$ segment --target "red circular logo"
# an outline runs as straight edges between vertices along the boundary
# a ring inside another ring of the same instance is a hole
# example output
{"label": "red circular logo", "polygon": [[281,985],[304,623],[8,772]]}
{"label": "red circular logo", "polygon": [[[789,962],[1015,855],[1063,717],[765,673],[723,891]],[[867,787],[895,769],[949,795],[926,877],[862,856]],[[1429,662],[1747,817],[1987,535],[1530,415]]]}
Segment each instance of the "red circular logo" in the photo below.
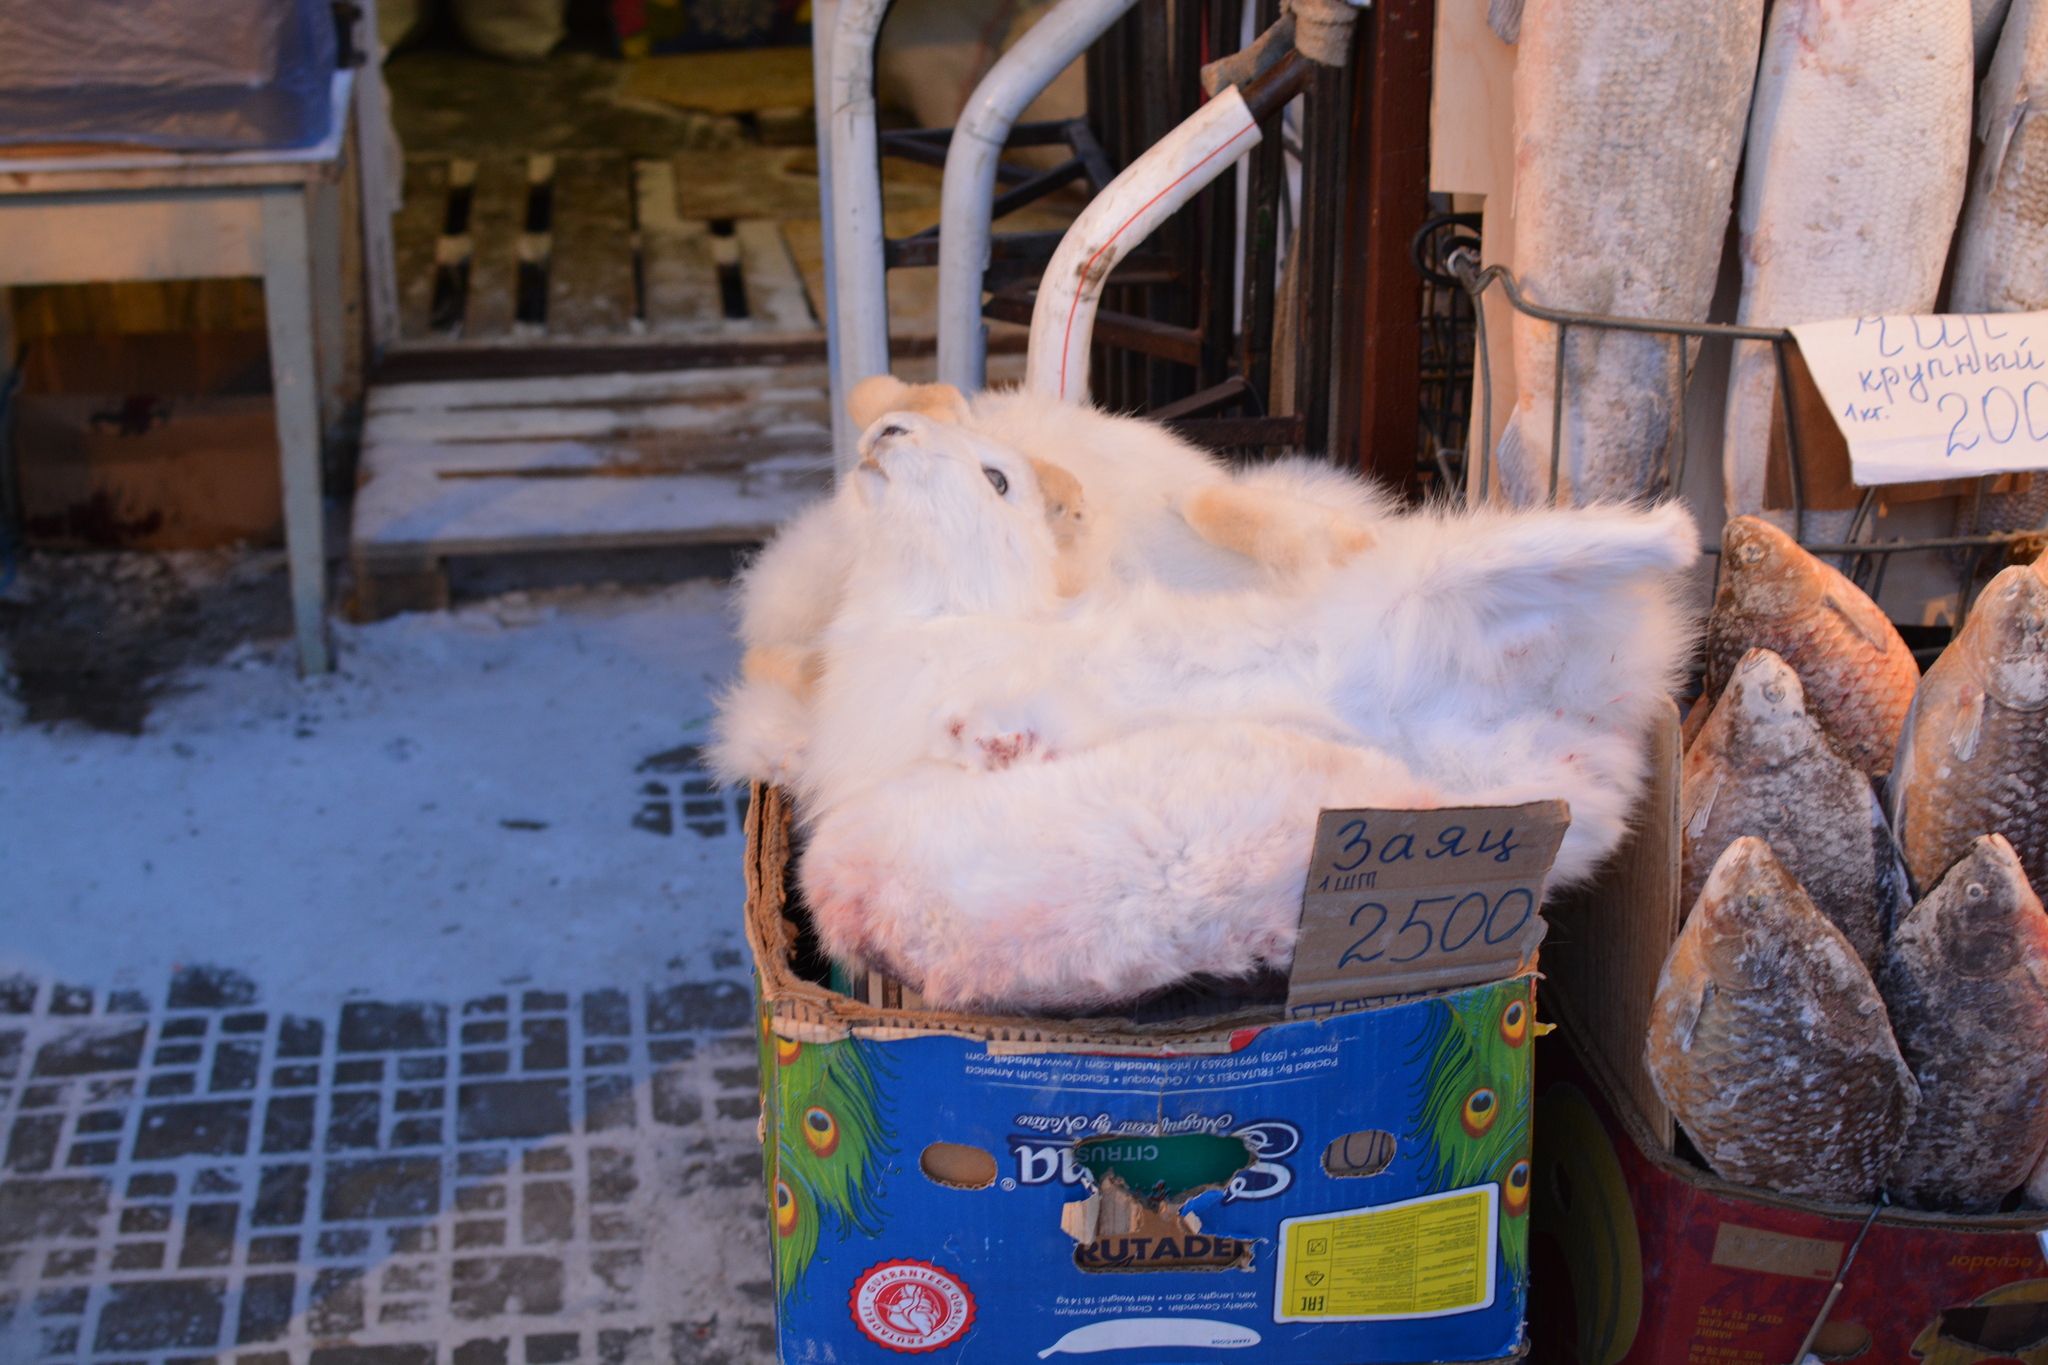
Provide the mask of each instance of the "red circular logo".
{"label": "red circular logo", "polygon": [[916,1353],[940,1349],[958,1340],[972,1324],[976,1312],[973,1296],[961,1280],[931,1263],[911,1260],[891,1260],[874,1265],[857,1279],[850,1296],[851,1313],[858,1328],[874,1343],[899,1352]]}

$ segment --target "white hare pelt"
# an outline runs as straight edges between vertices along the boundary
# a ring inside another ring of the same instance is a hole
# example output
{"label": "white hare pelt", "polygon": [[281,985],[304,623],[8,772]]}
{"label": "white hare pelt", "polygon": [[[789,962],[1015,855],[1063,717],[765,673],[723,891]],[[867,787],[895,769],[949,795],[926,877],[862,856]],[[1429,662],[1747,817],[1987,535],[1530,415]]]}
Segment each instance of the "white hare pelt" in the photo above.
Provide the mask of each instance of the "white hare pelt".
{"label": "white hare pelt", "polygon": [[1063,760],[984,773],[928,768],[884,784],[816,825],[801,862],[802,886],[826,951],[843,960],[870,964],[915,985],[939,1007],[1080,1010],[1126,1001],[1195,973],[1234,977],[1290,963],[1317,813],[1325,806],[1425,807],[1438,804],[1437,793],[1387,756],[1255,724],[1225,723],[1149,730]]}

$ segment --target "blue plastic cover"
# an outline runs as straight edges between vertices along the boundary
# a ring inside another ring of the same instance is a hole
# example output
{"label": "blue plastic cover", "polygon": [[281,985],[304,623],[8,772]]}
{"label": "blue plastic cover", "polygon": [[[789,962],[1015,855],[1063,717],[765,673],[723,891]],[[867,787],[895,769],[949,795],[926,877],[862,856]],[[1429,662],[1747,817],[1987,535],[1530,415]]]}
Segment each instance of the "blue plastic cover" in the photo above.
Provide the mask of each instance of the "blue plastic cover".
{"label": "blue plastic cover", "polygon": [[0,143],[99,142],[195,151],[224,151],[307,146],[326,138],[332,121],[331,85],[336,63],[335,19],[328,0],[5,0],[0,3]]}

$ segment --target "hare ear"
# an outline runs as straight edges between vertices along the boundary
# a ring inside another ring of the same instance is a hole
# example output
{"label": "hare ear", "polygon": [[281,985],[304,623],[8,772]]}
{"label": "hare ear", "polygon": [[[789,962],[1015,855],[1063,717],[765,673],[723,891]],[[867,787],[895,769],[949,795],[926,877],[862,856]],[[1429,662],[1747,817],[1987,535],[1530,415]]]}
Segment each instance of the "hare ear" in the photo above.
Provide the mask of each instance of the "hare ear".
{"label": "hare ear", "polygon": [[861,381],[848,394],[846,407],[854,428],[864,430],[886,412],[904,410],[912,406],[902,399],[913,387],[891,375],[880,374]]}
{"label": "hare ear", "polygon": [[965,420],[968,410],[965,398],[955,386],[948,384],[907,384],[890,374],[871,376],[855,386],[847,398],[847,411],[854,425],[863,431],[886,412],[909,411],[942,422],[958,424]]}
{"label": "hare ear", "polygon": [[1079,480],[1064,467],[1036,458],[1029,458],[1044,502],[1046,518],[1061,549],[1069,548],[1082,535],[1085,516],[1085,495]]}

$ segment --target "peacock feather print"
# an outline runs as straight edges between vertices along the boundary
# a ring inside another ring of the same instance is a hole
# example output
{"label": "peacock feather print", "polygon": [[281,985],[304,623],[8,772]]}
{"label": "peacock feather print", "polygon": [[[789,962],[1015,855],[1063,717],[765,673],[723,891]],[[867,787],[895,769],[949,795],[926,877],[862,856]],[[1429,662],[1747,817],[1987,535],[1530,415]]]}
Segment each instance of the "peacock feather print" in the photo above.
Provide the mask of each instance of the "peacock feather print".
{"label": "peacock feather print", "polygon": [[1526,1274],[1527,1222],[1531,1185],[1531,1118],[1533,1003],[1530,980],[1519,978],[1434,1002],[1416,1046],[1423,1070],[1409,1136],[1425,1152],[1427,1190],[1434,1193],[1492,1182],[1499,1186],[1501,1256],[1508,1273],[1519,1281]]}
{"label": "peacock feather print", "polygon": [[882,1222],[876,1193],[882,1159],[893,1152],[882,1116],[888,1105],[876,1082],[880,1068],[871,1046],[853,1037],[829,1043],[796,1042],[773,1035],[764,1016],[761,1031],[764,1169],[772,1214],[778,1292],[785,1296],[796,1290],[819,1251],[823,1230],[829,1225],[839,1238],[877,1235]]}

